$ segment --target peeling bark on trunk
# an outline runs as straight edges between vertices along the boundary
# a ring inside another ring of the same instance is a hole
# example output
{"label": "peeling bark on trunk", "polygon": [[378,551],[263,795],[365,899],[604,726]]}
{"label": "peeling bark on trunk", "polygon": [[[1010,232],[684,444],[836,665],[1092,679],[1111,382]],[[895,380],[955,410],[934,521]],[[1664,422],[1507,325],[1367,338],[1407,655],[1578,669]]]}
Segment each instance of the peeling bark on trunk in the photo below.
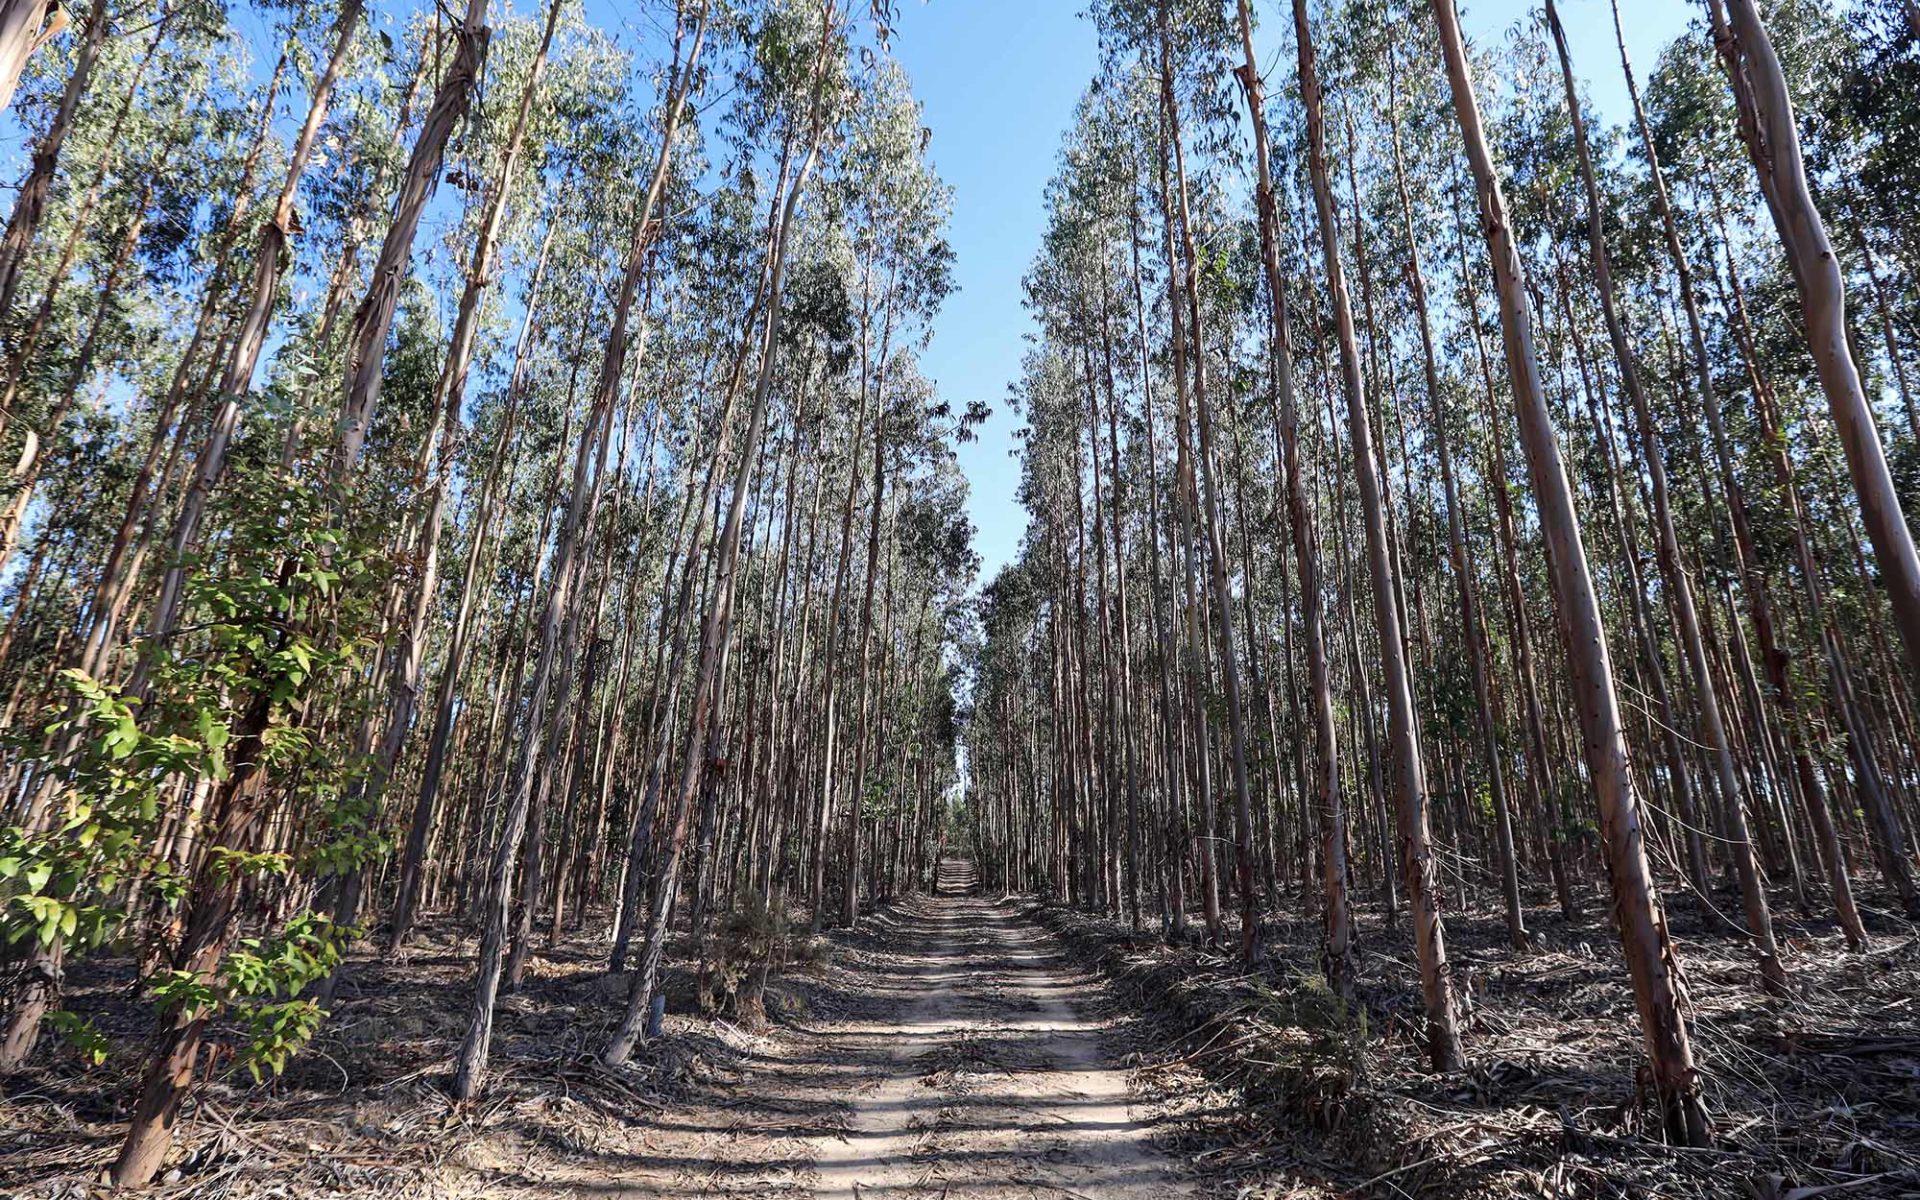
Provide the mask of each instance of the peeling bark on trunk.
{"label": "peeling bark on trunk", "polygon": [[9,108],[29,58],[47,40],[57,34],[62,24],[62,11],[57,0],[5,0],[0,5],[0,114]]}
{"label": "peeling bark on trunk", "polygon": [[[78,111],[109,33],[111,17],[103,0],[96,0],[85,25],[76,60],[48,128],[35,147],[27,177],[18,190],[4,235],[0,235],[0,322],[10,315],[23,268],[45,212],[60,162],[62,148],[75,123]],[[23,0],[30,7],[35,0]]]}
{"label": "peeling bark on trunk", "polygon": [[1740,133],[1749,153],[1799,293],[1807,343],[1845,455],[1880,576],[1907,653],[1910,687],[1920,684],[1920,562],[1848,340],[1845,289],[1842,271],[1806,179],[1795,115],[1782,70],[1754,0],[1709,0],[1714,36],[1735,99]]}
{"label": "peeling bark on trunk", "polygon": [[491,30],[486,26],[487,0],[469,0],[463,16],[452,32],[453,52],[416,137],[394,202],[391,219],[364,297],[353,318],[347,353],[347,382],[341,409],[341,429],[333,451],[330,471],[333,487],[342,489],[354,471],[370,427],[383,382],[387,342],[411,261],[414,240],[440,177],[446,146],[456,127],[466,118],[487,51]]}
{"label": "peeling bark on trunk", "polygon": [[1545,10],[1560,62],[1585,192],[1591,266],[1605,324],[1625,391],[1634,410],[1651,489],[1660,566],[1677,618],[1684,657],[1690,671],[1702,742],[1715,766],[1726,822],[1722,843],[1735,860],[1749,932],[1753,939],[1764,991],[1784,994],[1788,982],[1773,931],[1771,911],[1749,832],[1741,772],[1733,757],[1703,639],[1691,580],[1685,570],[1670,503],[1663,453],[1636,362],[1617,309],[1600,199],[1566,38],[1553,0],[1547,0]]}
{"label": "peeling bark on trunk", "polygon": [[169,561],[149,627],[153,637],[165,640],[177,626],[188,561],[210,495],[224,475],[229,450],[271,321],[284,265],[283,258],[289,253],[295,201],[317,136],[327,114],[333,89],[345,64],[363,8],[363,0],[344,0],[336,24],[335,44],[326,66],[312,88],[308,111],[292,151],[275,209],[261,230],[247,306],[222,370],[219,405],[196,461],[194,476],[171,531]]}

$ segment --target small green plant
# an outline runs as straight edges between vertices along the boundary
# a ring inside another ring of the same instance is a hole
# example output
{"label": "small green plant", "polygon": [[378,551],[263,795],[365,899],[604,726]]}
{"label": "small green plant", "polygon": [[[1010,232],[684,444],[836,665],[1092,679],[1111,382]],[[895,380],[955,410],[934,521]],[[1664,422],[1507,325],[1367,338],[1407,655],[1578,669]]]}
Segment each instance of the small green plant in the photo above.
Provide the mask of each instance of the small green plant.
{"label": "small green plant", "polygon": [[303,999],[255,1006],[245,1011],[244,1020],[251,1036],[238,1057],[238,1063],[248,1071],[255,1084],[262,1083],[266,1075],[277,1076],[283,1073],[289,1058],[309,1042],[317,1032],[327,1013],[313,1000]]}
{"label": "small green plant", "polygon": [[[236,1060],[258,1079],[281,1071],[326,1015],[300,992],[337,966],[348,933],[311,914],[296,919],[268,938],[221,932],[196,970],[150,967],[179,953],[166,939],[187,896],[281,888],[298,872],[348,872],[387,846],[355,781],[365,767],[362,756],[315,731],[305,712],[318,690],[348,675],[365,642],[356,635],[377,601],[376,555],[341,529],[323,493],[273,473],[243,474],[233,482],[234,522],[215,559],[193,564],[179,626],[142,645],[142,699],[72,669],[61,673],[62,693],[41,724],[16,743],[37,788],[20,824],[0,830],[0,938],[36,968],[47,1018],[90,1063],[106,1059],[107,1039],[79,1016],[57,1010],[61,962],[105,945],[143,942],[144,988],[168,1019],[230,1019],[240,1032]],[[259,845],[254,820],[229,821],[234,795],[299,813],[301,834],[290,845]]]}
{"label": "small green plant", "polygon": [[299,998],[304,989],[327,976],[340,962],[346,940],[357,931],[340,928],[322,916],[306,912],[296,917],[274,938],[245,938],[224,958],[217,977],[185,970],[165,970],[148,981],[155,1005],[189,1020],[231,1015],[246,1037],[234,1058],[259,1084],[266,1075],[280,1075],[290,1057],[311,1040],[327,1014],[314,1000]]}
{"label": "small green plant", "polygon": [[110,1044],[104,1035],[88,1020],[68,1011],[59,1010],[48,1014],[47,1021],[68,1043],[88,1066],[98,1066],[105,1062],[110,1052]]}
{"label": "small green plant", "polygon": [[774,957],[787,936],[789,924],[783,900],[778,902],[750,889],[742,889],[730,910],[721,918],[716,934],[714,953],[704,981],[703,1005],[712,1010],[721,1010],[756,1025],[764,1020],[764,986]]}
{"label": "small green plant", "polygon": [[307,913],[296,916],[276,938],[243,938],[238,949],[229,953],[222,967],[223,999],[234,1011],[249,1038],[236,1058],[258,1084],[265,1074],[280,1075],[289,1058],[312,1039],[327,1014],[314,1000],[300,998],[301,991],[329,975],[341,961],[345,942],[359,931],[343,928],[318,915]]}
{"label": "small green plant", "polygon": [[174,734],[156,735],[142,728],[130,701],[76,669],[61,673],[70,698],[64,714],[50,729],[71,751],[62,758],[56,752],[42,757],[50,798],[37,821],[0,829],[0,938],[13,945],[29,939],[42,950],[62,941],[68,948],[89,949],[111,939],[124,925],[123,882],[143,878],[151,896],[178,897],[180,882],[168,864],[149,852],[160,813],[162,790],[175,775],[211,773],[220,769],[220,742]]}

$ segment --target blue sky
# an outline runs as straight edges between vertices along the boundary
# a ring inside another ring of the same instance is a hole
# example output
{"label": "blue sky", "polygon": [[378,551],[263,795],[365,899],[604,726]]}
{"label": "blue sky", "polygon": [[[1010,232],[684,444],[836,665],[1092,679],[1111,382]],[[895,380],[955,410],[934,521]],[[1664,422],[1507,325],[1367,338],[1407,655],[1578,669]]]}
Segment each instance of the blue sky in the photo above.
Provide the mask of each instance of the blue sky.
{"label": "blue sky", "polygon": [[[955,192],[951,232],[958,288],[939,316],[924,367],[956,409],[975,399],[986,399],[996,411],[976,442],[959,449],[971,487],[970,505],[984,582],[1017,552],[1026,517],[1014,496],[1018,481],[1014,433],[1021,422],[1005,408],[1006,389],[1018,376],[1029,321],[1021,305],[1020,281],[1043,233],[1042,189],[1054,170],[1059,140],[1081,91],[1095,70],[1095,36],[1078,0],[904,0],[893,47],[924,104],[934,163]],[[1626,118],[1629,104],[1619,76],[1610,11],[1606,0],[1558,0],[1576,61],[1602,114],[1615,123]],[[1621,0],[1631,56],[1642,80],[1660,49],[1680,33],[1697,9],[1677,0]],[[1530,0],[1481,0],[1462,9],[1469,39],[1496,38],[1534,6]],[[1270,30],[1281,24],[1277,0],[1256,0],[1256,12]]]}

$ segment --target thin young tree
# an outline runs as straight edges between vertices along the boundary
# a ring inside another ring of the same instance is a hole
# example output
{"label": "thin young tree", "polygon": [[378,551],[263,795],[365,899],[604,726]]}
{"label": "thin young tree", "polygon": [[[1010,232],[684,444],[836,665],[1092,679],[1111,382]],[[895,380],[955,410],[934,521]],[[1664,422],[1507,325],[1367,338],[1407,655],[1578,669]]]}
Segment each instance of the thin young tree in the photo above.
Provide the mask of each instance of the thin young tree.
{"label": "thin young tree", "polygon": [[1409,906],[1426,1010],[1429,1060],[1437,1071],[1459,1070],[1462,1058],[1428,825],[1426,772],[1405,651],[1395,566],[1390,557],[1382,483],[1377,467],[1359,349],[1327,163],[1322,92],[1305,0],[1293,0],[1293,18],[1306,127],[1309,165],[1329,296],[1337,335],[1342,387],[1347,403],[1349,438],[1363,519],[1389,718],[1388,737],[1398,834],[1398,860]]}
{"label": "thin young tree", "polygon": [[1301,454],[1299,406],[1293,371],[1294,352],[1285,278],[1281,269],[1280,218],[1270,158],[1263,83],[1258,70],[1249,0],[1236,0],[1243,59],[1235,70],[1249,114],[1256,165],[1255,195],[1274,369],[1273,399],[1281,451],[1277,467],[1284,480],[1289,529],[1299,581],[1299,605],[1313,718],[1319,853],[1322,874],[1325,970],[1336,993],[1351,1000],[1355,979],[1346,820],[1340,780],[1338,738],[1324,630],[1319,550]]}

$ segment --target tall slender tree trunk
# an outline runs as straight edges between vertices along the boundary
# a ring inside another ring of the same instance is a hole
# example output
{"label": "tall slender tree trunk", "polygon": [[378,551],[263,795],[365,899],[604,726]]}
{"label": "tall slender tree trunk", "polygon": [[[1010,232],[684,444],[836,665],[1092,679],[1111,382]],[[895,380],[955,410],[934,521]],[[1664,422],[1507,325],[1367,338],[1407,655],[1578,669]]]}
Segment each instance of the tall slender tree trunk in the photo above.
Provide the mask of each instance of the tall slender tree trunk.
{"label": "tall slender tree trunk", "polygon": [[1868,239],[1864,224],[1856,215],[1850,223],[1874,299],[1876,312],[1889,367],[1908,422],[1908,433],[1916,443],[1920,443],[1920,409],[1910,383],[1904,357],[1897,337],[1891,302],[1879,268],[1878,260]]}
{"label": "tall slender tree trunk", "polygon": [[1250,0],[1236,0],[1244,60],[1235,69],[1248,108],[1257,167],[1256,192],[1263,272],[1268,293],[1282,459],[1290,531],[1300,583],[1300,609],[1313,715],[1320,854],[1325,901],[1323,967],[1336,993],[1348,1000],[1354,995],[1353,929],[1348,876],[1346,820],[1341,796],[1336,726],[1324,632],[1323,599],[1318,549],[1300,453],[1298,404],[1292,369],[1293,350],[1285,280],[1281,270],[1279,215],[1272,174],[1263,89],[1252,36]]}
{"label": "tall slender tree trunk", "polygon": [[[1139,850],[1140,780],[1137,745],[1131,624],[1128,599],[1125,541],[1123,537],[1125,495],[1119,445],[1118,428],[1120,402],[1113,386],[1110,343],[1106,376],[1106,427],[1111,489],[1107,505],[1114,563],[1119,662],[1116,673],[1120,696],[1120,721],[1127,780],[1126,843],[1126,904],[1133,929],[1140,928],[1140,855]],[[1096,474],[1099,450],[1097,413],[1089,413],[1089,429]],[[1103,306],[1102,321],[1103,344],[1108,344],[1106,314]]]}
{"label": "tall slender tree trunk", "polygon": [[820,41],[813,64],[806,154],[789,186],[776,236],[770,249],[765,327],[760,366],[746,433],[741,443],[726,522],[715,552],[715,579],[703,625],[680,779],[674,801],[674,817],[649,914],[645,942],[622,1017],[601,1058],[609,1065],[624,1064],[638,1040],[657,985],[665,950],[667,919],[672,906],[690,813],[706,764],[703,750],[712,713],[718,701],[720,654],[730,634],[733,588],[743,520],[777,366],[782,310],[782,287],[791,231],[800,201],[817,162],[825,132],[825,84],[828,52],[839,43],[837,0],[830,0],[823,6]]}
{"label": "tall slender tree trunk", "polygon": [[[1812,731],[1803,727],[1789,657],[1779,639],[1764,577],[1749,522],[1716,404],[1707,409],[1725,486],[1729,491],[1737,545],[1744,545],[1751,605],[1764,668],[1775,701],[1785,718],[1807,817],[1835,905],[1836,916],[1852,950],[1863,950],[1867,944],[1867,934],[1853,895],[1849,867],[1833,817],[1827,773],[1813,763]],[[1795,549],[1802,567],[1802,595],[1811,606],[1817,598],[1812,579],[1803,577],[1811,555],[1806,553],[1802,512],[1797,485],[1776,424],[1767,380],[1761,374],[1746,317],[1744,294],[1735,266],[1717,189],[1711,189],[1720,240],[1727,258],[1731,296],[1721,289],[1742,361],[1746,367],[1762,440],[1795,531]],[[1827,658],[1829,701],[1837,710],[1842,704]],[[1812,611],[1811,636],[1825,642],[1816,607]],[[1865,776],[1855,781],[1856,791],[1869,784]]]}
{"label": "tall slender tree trunk", "polygon": [[5,0],[0,5],[0,112],[5,112],[9,107],[29,58],[45,41],[58,34],[63,23],[64,13],[56,0]]}
{"label": "tall slender tree trunk", "polygon": [[559,628],[574,604],[568,584],[581,543],[590,448],[598,441],[599,458],[604,462],[607,441],[597,432],[602,424],[609,430],[629,347],[631,314],[647,261],[655,213],[664,192],[679,124],[695,80],[708,26],[709,0],[699,0],[690,34],[685,3],[678,7],[674,49],[660,142],[651,178],[637,212],[624,275],[577,459],[562,553],[556,560],[542,628],[539,663],[527,707],[528,729],[510,788],[507,811],[488,867],[479,966],[467,1032],[457,1057],[452,1090],[457,1099],[472,1099],[484,1084],[497,996],[504,961],[515,865],[528,824],[537,763]]}
{"label": "tall slender tree trunk", "polygon": [[347,381],[341,409],[341,431],[333,450],[330,472],[334,486],[340,487],[354,471],[371,424],[384,379],[386,348],[403,286],[410,269],[414,240],[440,177],[446,146],[456,127],[466,118],[487,52],[491,32],[486,25],[487,0],[469,0],[463,15],[452,31],[453,51],[415,140],[396,195],[392,217],[365,294],[353,317],[347,350]]}
{"label": "tall slender tree trunk", "polygon": [[[1224,522],[1216,460],[1214,422],[1206,384],[1205,341],[1201,331],[1199,295],[1199,258],[1190,210],[1178,107],[1167,71],[1163,69],[1162,92],[1174,154],[1177,209],[1184,261],[1186,301],[1192,345],[1192,396],[1197,429],[1211,595],[1216,625],[1214,640],[1226,693],[1230,758],[1234,801],[1236,885],[1241,912],[1239,947],[1242,962],[1252,963],[1259,953],[1257,895],[1254,886],[1252,814],[1247,770],[1246,719],[1231,588],[1227,573]],[[1166,6],[1161,9],[1163,49],[1166,36]]]}
{"label": "tall slender tree trunk", "polygon": [[[45,212],[59,168],[62,149],[74,126],[95,67],[110,32],[111,15],[104,0],[95,0],[86,21],[75,61],[47,129],[35,146],[26,180],[20,185],[4,234],[0,236],[0,323],[9,317],[27,258]],[[9,0],[8,9],[18,12],[15,6],[34,6],[34,0]],[[5,79],[6,60],[0,57],[0,81]],[[4,430],[4,415],[0,413],[0,430]]]}
{"label": "tall slender tree trunk", "polygon": [[1293,0],[1294,25],[1306,122],[1310,168],[1330,299],[1337,332],[1342,379],[1348,410],[1349,437],[1360,496],[1386,692],[1398,832],[1398,856],[1410,912],[1426,1010],[1429,1060],[1437,1071],[1455,1071],[1461,1066],[1460,1034],[1455,1013],[1429,833],[1425,770],[1405,653],[1401,614],[1395,598],[1396,572],[1390,559],[1381,480],[1377,469],[1357,341],[1326,160],[1322,97],[1305,0]]}
{"label": "tall slender tree trunk", "polygon": [[[856,926],[859,918],[861,822],[869,750],[871,643],[886,481],[886,444],[887,386],[893,314],[891,295],[895,280],[890,270],[885,296],[878,364],[873,369],[873,492],[869,516],[865,574],[856,657],[858,721],[852,789],[848,805],[846,889],[843,901],[843,925],[850,930]],[[868,330],[862,329],[863,347]]]}
{"label": "tall slender tree trunk", "polygon": [[817,933],[825,920],[827,867],[830,839],[830,825],[837,786],[835,776],[840,751],[841,693],[838,665],[842,641],[841,603],[850,579],[853,544],[852,529],[860,487],[860,455],[867,418],[868,393],[863,387],[854,424],[854,442],[848,459],[846,492],[842,504],[837,541],[838,554],[828,608],[828,625],[823,653],[826,669],[822,687],[823,734],[813,835],[810,931]]}
{"label": "tall slender tree trunk", "polygon": [[1877,425],[1848,340],[1844,278],[1805,174],[1796,119],[1784,74],[1754,0],[1709,0],[1714,36],[1735,99],[1739,126],[1798,290],[1808,346],[1843,449],[1884,588],[1907,653],[1910,687],[1920,686],[1920,559],[1886,460]]}
{"label": "tall slender tree trunk", "polygon": [[1407,275],[1419,333],[1425,386],[1442,478],[1450,557],[1460,597],[1462,638],[1466,645],[1475,701],[1474,726],[1480,737],[1486,761],[1510,945],[1524,950],[1531,942],[1524,920],[1510,805],[1496,726],[1496,712],[1487,662],[1488,649],[1473,565],[1468,549],[1444,406],[1442,400],[1419,237],[1414,226],[1412,201],[1402,159],[1395,59],[1390,53],[1387,66],[1390,92],[1388,109],[1394,175],[1408,249]]}
{"label": "tall slender tree trunk", "polygon": [[1497,288],[1511,384],[1543,531],[1553,551],[1550,559],[1590,779],[1596,795],[1623,946],[1632,979],[1667,1136],[1678,1144],[1701,1145],[1709,1141],[1709,1127],[1680,998],[1674,951],[1646,856],[1641,806],[1633,784],[1605,632],[1568,481],[1541,385],[1522,261],[1510,227],[1506,204],[1482,128],[1454,0],[1433,0],[1455,110],[1473,175]]}
{"label": "tall slender tree trunk", "polygon": [[1585,192],[1591,264],[1603,316],[1623,385],[1635,414],[1649,479],[1662,573],[1678,620],[1680,639],[1692,681],[1702,743],[1715,765],[1726,821],[1722,844],[1735,860],[1749,932],[1755,944],[1763,989],[1783,994],[1788,984],[1773,931],[1771,912],[1749,832],[1741,771],[1734,761],[1700,627],[1691,580],[1686,573],[1670,504],[1663,454],[1632,349],[1617,309],[1600,199],[1566,38],[1553,0],[1546,0],[1545,12],[1559,58]]}
{"label": "tall slender tree trunk", "polygon": [[468,542],[459,602],[445,653],[421,777],[402,859],[387,942],[389,953],[402,947],[410,934],[420,890],[421,873],[434,820],[460,686],[475,629],[475,608],[488,555],[491,530],[504,516],[499,490],[506,458],[505,448],[514,445],[536,326],[535,318],[541,313],[546,269],[558,219],[549,220],[523,300],[526,312],[518,339],[494,453],[490,458],[474,508],[473,533]]}
{"label": "tall slender tree trunk", "polygon": [[329,107],[331,92],[345,66],[365,0],[344,0],[335,25],[337,35],[328,62],[311,90],[308,110],[290,157],[275,209],[262,228],[246,308],[222,370],[219,405],[195,464],[195,473],[170,534],[170,557],[149,627],[154,638],[166,639],[176,628],[190,555],[211,493],[225,474],[229,450],[270,326],[290,241],[298,190]]}
{"label": "tall slender tree trunk", "polygon": [[[423,513],[415,512],[401,536],[412,543],[406,560],[417,565],[409,575],[395,575],[395,606],[403,615],[399,638],[388,646],[389,668],[385,725],[363,793],[365,802],[377,813],[413,725],[418,703],[426,646],[427,624],[438,582],[439,550],[467,380],[477,334],[480,299],[491,282],[502,224],[534,103],[540,89],[560,9],[559,0],[553,0],[482,215],[458,307],[451,344],[436,386],[434,414],[416,465],[415,477],[431,479]],[[344,928],[355,925],[363,867],[353,868],[336,919]],[[402,600],[399,589],[413,593]],[[484,510],[475,528],[486,521]],[[337,973],[328,980],[329,993]]]}
{"label": "tall slender tree trunk", "polygon": [[[1778,644],[1768,584],[1759,564],[1745,493],[1735,470],[1733,453],[1725,430],[1693,274],[1679,233],[1650,125],[1627,53],[1618,4],[1614,0],[1612,11],[1623,70],[1644,155],[1649,163],[1655,198],[1686,319],[1694,382],[1708,425],[1731,527],[1740,575],[1772,691],[1772,702],[1783,720],[1787,754],[1792,758],[1805,805],[1819,814],[1812,823],[1820,827],[1827,811],[1826,789],[1808,753],[1794,689],[1787,678],[1787,659]],[[1827,870],[1837,913],[1851,945],[1857,949],[1865,944],[1865,933],[1853,901],[1844,861],[1834,861]],[[1829,847],[1822,843],[1823,861]]]}
{"label": "tall slender tree trunk", "polygon": [[[1147,444],[1145,457],[1148,469],[1148,510],[1149,590],[1159,653],[1157,675],[1162,737],[1161,773],[1166,785],[1166,811],[1182,813],[1184,776],[1173,698],[1172,676],[1174,657],[1171,587],[1163,600],[1160,542],[1161,517],[1159,505],[1158,450],[1143,279],[1140,261],[1140,238],[1137,177],[1129,229],[1130,274],[1135,310],[1136,355]],[[1166,919],[1165,933],[1175,941],[1184,939],[1187,928],[1184,856],[1177,853],[1163,856],[1163,903]]]}

